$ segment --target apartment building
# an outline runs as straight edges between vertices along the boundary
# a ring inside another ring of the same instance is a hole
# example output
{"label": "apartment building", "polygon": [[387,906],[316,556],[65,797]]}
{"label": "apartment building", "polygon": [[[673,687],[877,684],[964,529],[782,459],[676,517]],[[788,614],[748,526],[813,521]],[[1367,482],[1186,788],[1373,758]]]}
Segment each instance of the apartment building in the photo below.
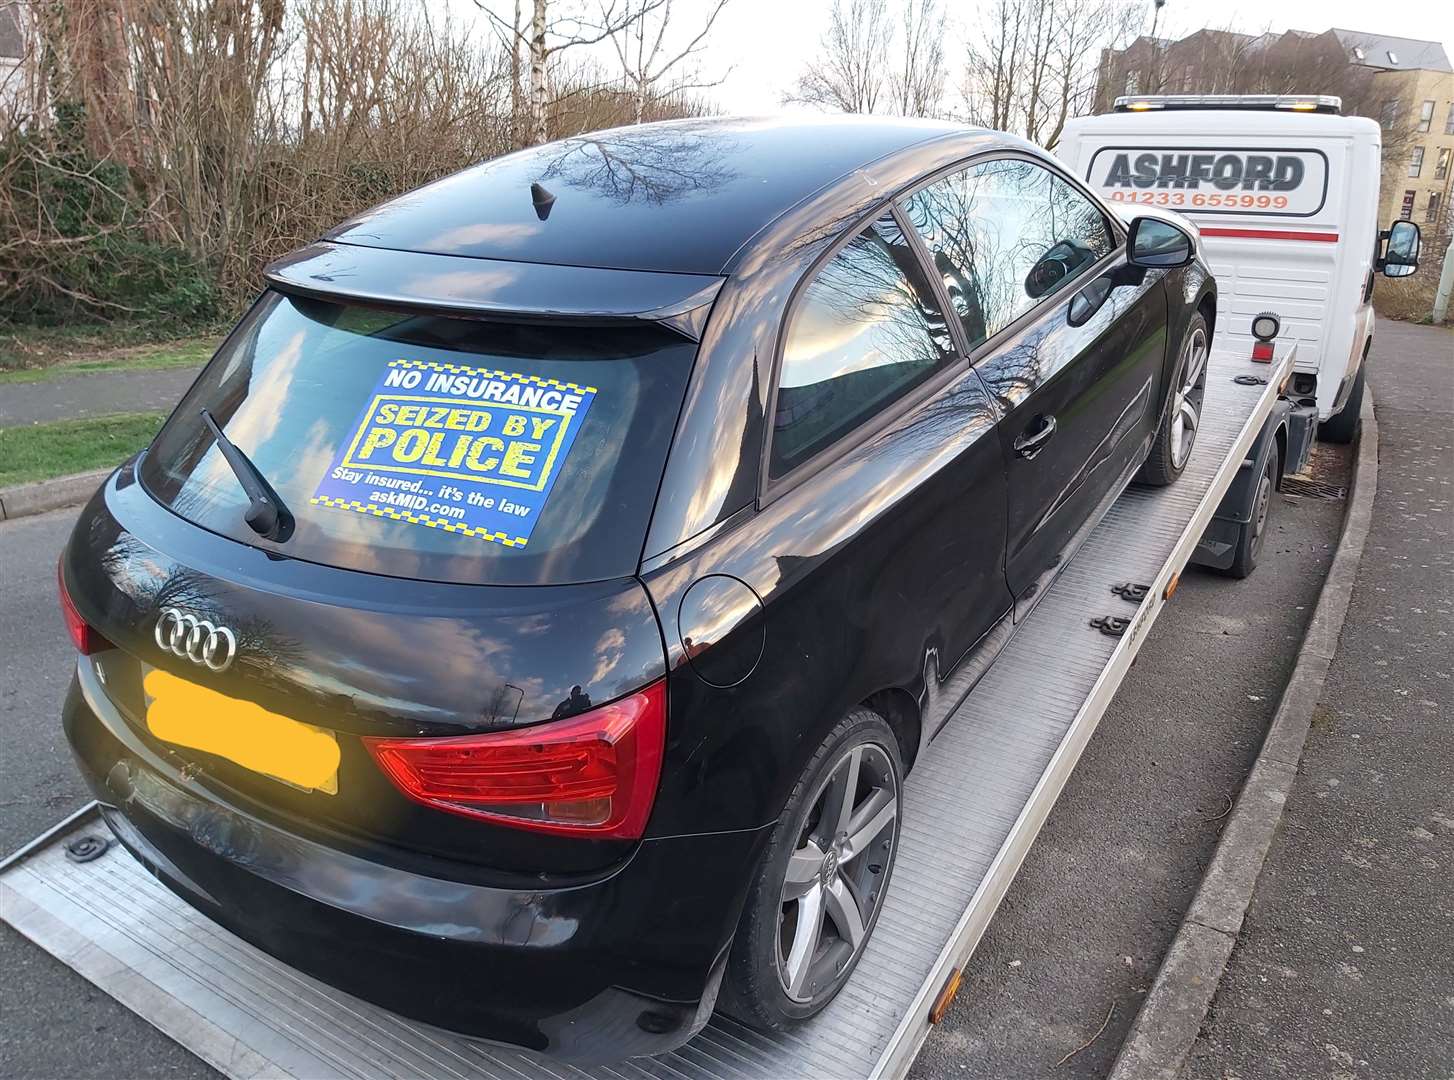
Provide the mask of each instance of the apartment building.
{"label": "apartment building", "polygon": [[1448,236],[1454,217],[1450,213],[1450,199],[1454,186],[1454,74],[1447,69],[1390,72],[1380,81],[1390,90],[1387,107],[1398,122],[1411,128],[1406,153],[1400,156],[1385,155],[1380,219],[1386,221],[1399,216],[1419,222],[1427,240]]}
{"label": "apartment building", "polygon": [[1176,40],[1141,36],[1121,50],[1103,50],[1094,111],[1108,111],[1118,95],[1140,93],[1328,93],[1344,98],[1344,112],[1376,118],[1384,129],[1384,162],[1379,220],[1385,224],[1399,216],[1419,222],[1429,245],[1442,253],[1454,223],[1449,203],[1454,192],[1454,70],[1443,45],[1437,42],[1332,28],[1322,33],[1291,30],[1281,34],[1250,35],[1206,28]]}

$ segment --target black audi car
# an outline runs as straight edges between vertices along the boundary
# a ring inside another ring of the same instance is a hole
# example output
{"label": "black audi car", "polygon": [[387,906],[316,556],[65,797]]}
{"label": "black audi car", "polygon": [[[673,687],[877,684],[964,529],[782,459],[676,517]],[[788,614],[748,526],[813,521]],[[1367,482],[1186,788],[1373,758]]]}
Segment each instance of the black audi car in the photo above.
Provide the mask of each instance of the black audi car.
{"label": "black audi car", "polygon": [[1024,140],[947,124],[875,119],[676,122],[584,135],[485,163],[368,211],[268,269],[265,289],[147,448],[112,475],[84,510],[60,562],[61,602],[80,655],[63,722],[78,761],[120,842],[187,902],[291,966],[430,1025],[581,1061],[619,1060],[680,1045],[719,1007],[758,1027],[777,1028],[821,1010],[850,976],[892,882],[905,777],[1080,541],[1128,482],[1174,482],[1195,438],[1216,299],[1189,226],[1149,216],[1125,224],[1053,159]]}

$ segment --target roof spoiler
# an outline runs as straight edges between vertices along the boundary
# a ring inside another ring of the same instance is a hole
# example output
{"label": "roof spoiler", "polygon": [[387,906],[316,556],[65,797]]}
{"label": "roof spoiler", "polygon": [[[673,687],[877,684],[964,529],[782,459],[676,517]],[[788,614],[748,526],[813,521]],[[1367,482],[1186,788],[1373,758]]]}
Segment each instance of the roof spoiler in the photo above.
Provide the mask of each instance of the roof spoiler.
{"label": "roof spoiler", "polygon": [[625,321],[662,323],[693,341],[699,340],[708,312],[723,279],[712,276],[557,265],[450,256],[319,241],[271,263],[264,272],[268,283],[283,292],[318,299],[358,302],[405,310],[424,309],[464,317],[521,321],[564,321],[593,324]]}

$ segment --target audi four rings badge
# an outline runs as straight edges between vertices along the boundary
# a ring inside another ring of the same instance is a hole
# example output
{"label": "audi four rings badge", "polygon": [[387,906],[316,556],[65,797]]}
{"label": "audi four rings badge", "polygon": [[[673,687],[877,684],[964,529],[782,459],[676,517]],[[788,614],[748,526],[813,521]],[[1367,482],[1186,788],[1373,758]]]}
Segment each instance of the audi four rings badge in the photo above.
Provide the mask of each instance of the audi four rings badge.
{"label": "audi four rings badge", "polygon": [[236,636],[229,627],[220,626],[174,607],[168,607],[161,612],[154,630],[154,638],[160,647],[216,672],[226,671],[231,665],[236,655]]}

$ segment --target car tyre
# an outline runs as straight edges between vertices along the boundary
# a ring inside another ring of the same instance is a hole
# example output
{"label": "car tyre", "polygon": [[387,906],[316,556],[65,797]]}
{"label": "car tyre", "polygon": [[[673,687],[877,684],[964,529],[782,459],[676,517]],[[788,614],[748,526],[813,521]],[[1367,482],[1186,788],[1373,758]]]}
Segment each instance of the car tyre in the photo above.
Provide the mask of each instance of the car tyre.
{"label": "car tyre", "polygon": [[1339,444],[1351,443],[1356,436],[1360,426],[1361,406],[1365,391],[1366,363],[1361,365],[1343,409],[1338,413],[1319,425],[1318,436],[1321,441]]}
{"label": "car tyre", "polygon": [[882,717],[867,708],[856,708],[839,722],[815,751],[794,787],[751,884],[728,961],[720,1007],[729,1014],[757,1029],[777,1030],[817,1014],[832,1000],[849,978],[876,924],[897,852],[902,805],[902,761],[896,736]]}
{"label": "car tyre", "polygon": [[1198,311],[1192,317],[1183,335],[1169,393],[1150,453],[1135,477],[1137,483],[1153,486],[1167,486],[1179,478],[1191,456],[1202,413],[1210,338],[1205,317]]}
{"label": "car tyre", "polygon": [[1240,526],[1233,562],[1222,572],[1227,576],[1238,579],[1246,579],[1258,565],[1265,541],[1267,525],[1269,521],[1272,501],[1280,471],[1280,451],[1274,442],[1267,455],[1262,473],[1258,478],[1251,519]]}

